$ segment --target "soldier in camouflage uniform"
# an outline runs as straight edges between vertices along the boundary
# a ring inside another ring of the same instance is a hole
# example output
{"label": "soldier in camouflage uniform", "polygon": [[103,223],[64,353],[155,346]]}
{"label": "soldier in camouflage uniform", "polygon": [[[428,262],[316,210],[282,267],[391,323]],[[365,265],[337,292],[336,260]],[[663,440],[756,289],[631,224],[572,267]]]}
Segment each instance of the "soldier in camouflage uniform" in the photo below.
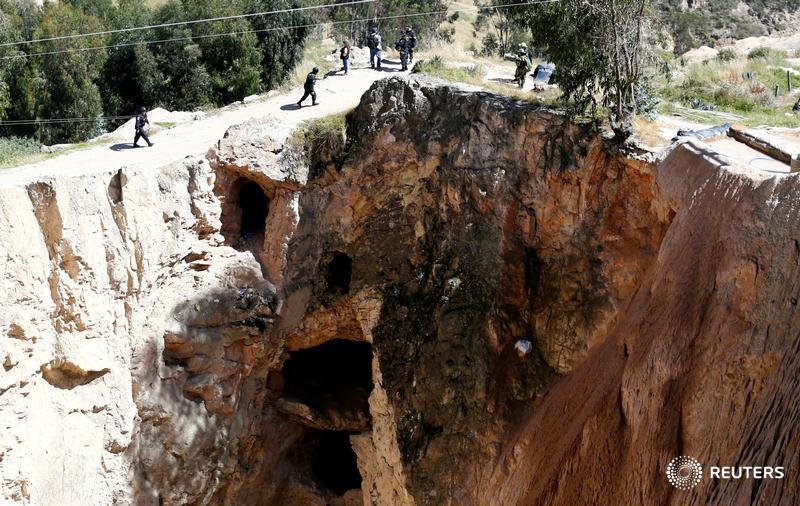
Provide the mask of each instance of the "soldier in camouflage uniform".
{"label": "soldier in camouflage uniform", "polygon": [[516,55],[510,53],[505,55],[505,59],[516,62],[517,63],[514,80],[518,84],[519,88],[523,88],[526,78],[527,73],[530,72],[531,68],[530,61],[527,50],[527,45],[523,43],[520,45]]}

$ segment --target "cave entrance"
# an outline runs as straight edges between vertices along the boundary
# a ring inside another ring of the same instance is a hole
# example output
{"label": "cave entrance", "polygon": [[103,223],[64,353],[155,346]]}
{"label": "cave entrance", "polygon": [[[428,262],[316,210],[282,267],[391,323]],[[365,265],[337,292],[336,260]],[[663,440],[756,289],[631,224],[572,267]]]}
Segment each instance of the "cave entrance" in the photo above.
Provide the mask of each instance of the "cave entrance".
{"label": "cave entrance", "polygon": [[263,244],[266,222],[269,210],[270,201],[260,186],[260,185],[252,181],[246,181],[241,184],[238,197],[238,203],[241,213],[240,238],[245,244],[255,240],[259,245]]}
{"label": "cave entrance", "polygon": [[[290,479],[312,494],[322,499],[325,504],[361,504],[361,501],[340,501],[345,497],[357,498],[361,496],[362,477],[358,468],[356,455],[351,445],[350,436],[355,434],[342,431],[329,431],[305,428],[302,437],[296,442],[288,453],[287,458],[292,470]],[[277,502],[281,504],[299,504],[291,499],[291,493],[288,497],[279,497]],[[295,486],[285,487],[290,490],[299,488]]]}
{"label": "cave entrance", "polygon": [[308,407],[315,419],[311,425],[330,429],[357,432],[368,430],[370,422],[368,400],[372,387],[372,346],[368,343],[336,339],[312,348],[291,352],[289,358],[284,364],[282,373],[284,384],[282,398],[285,404],[298,403]]}
{"label": "cave entrance", "polygon": [[302,428],[302,434],[289,452],[288,457],[298,477],[304,477],[325,500],[360,494],[362,478],[357,465],[357,459],[350,440],[351,436],[370,431],[372,423],[368,400],[373,387],[372,372],[373,351],[370,343],[336,339],[308,349],[291,351],[281,370],[282,384],[280,398],[274,403],[277,409]]}
{"label": "cave entrance", "polygon": [[342,495],[351,489],[361,489],[362,478],[357,465],[357,459],[350,442],[351,433],[336,431],[320,431],[317,437],[317,443],[313,452],[311,462],[312,478],[318,483],[338,495]]}

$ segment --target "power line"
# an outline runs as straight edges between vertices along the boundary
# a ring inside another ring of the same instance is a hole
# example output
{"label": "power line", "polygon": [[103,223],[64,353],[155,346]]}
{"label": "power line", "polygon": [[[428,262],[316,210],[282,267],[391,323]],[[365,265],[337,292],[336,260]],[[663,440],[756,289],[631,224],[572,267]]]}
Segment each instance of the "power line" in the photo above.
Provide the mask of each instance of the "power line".
{"label": "power line", "polygon": [[[305,28],[327,25],[334,25],[368,21],[369,22],[375,21],[442,14],[447,13],[447,9],[436,11],[370,18],[366,18],[301,25],[278,27],[263,29],[184,37],[113,45],[82,48],[72,48],[64,50],[39,53],[25,54],[0,58],[2,60],[15,58],[55,54],[130,46],[141,44],[151,44],[194,39],[275,31],[284,29]],[[128,120],[136,116],[128,115],[126,116],[107,116],[76,118],[56,118],[29,120],[14,120],[0,121],[0,126],[19,126],[45,124],[62,124],[78,122],[86,122]],[[534,0],[526,2],[488,6],[476,8],[477,11],[518,6],[552,3],[561,0]]]}
{"label": "power line", "polygon": [[[179,37],[154,40],[149,40],[115,44],[77,48],[69,48],[58,50],[30,53],[21,53],[9,56],[0,57],[0,61],[21,58],[27,58],[37,56],[43,56],[75,52],[79,52],[154,44],[212,38],[234,35],[241,35],[259,33],[289,29],[310,28],[327,25],[348,24],[358,22],[372,22],[380,20],[396,19],[441,14],[447,14],[447,9],[435,11],[369,18],[365,18],[337,21],[329,21],[309,24],[274,27],[264,29],[246,30],[242,31]],[[535,0],[533,1],[488,6],[477,8],[477,11],[529,5],[552,3],[561,0]]]}
{"label": "power line", "polygon": [[446,10],[421,13],[400,15],[372,18],[365,18],[342,21],[331,21],[309,24],[284,26],[242,31],[179,37],[163,39],[133,42],[99,46],[94,46],[79,48],[70,48],[59,50],[31,53],[24,53],[0,58],[2,60],[59,54],[73,52],[78,52],[125,47],[182,41],[190,41],[198,39],[203,39],[220,37],[232,35],[242,35],[254,33],[261,33],[280,30],[304,28],[312,28],[317,26],[343,24],[384,19],[394,19],[446,13]]}
{"label": "power line", "polygon": [[126,120],[136,117],[132,115],[125,116],[102,116],[94,117],[72,118],[57,118],[28,120],[10,120],[0,121],[0,126],[19,126],[41,124],[50,124],[69,123],[86,122],[107,121]]}
{"label": "power line", "polygon": [[133,32],[158,28],[188,25],[211,22],[269,15],[276,14],[319,9],[331,7],[336,7],[376,2],[376,0],[353,0],[343,3],[332,3],[321,5],[292,8],[261,12],[210,18],[150,25],[94,32],[51,37],[4,43],[0,44],[0,47],[28,44],[50,41],[73,39],[94,36]]}

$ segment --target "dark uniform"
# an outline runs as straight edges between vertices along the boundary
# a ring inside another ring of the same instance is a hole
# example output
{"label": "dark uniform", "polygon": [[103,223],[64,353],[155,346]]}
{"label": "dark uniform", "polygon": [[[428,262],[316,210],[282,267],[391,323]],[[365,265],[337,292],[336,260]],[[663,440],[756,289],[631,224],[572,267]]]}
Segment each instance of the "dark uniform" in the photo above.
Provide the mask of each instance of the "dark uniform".
{"label": "dark uniform", "polygon": [[408,65],[410,52],[412,48],[411,45],[411,41],[405,34],[395,43],[395,49],[399,51],[401,61],[402,71],[408,70]]}
{"label": "dark uniform", "polygon": [[406,31],[406,35],[408,38],[410,43],[409,52],[409,57],[408,59],[409,63],[413,61],[413,53],[417,43],[416,34],[412,27],[408,27]]}
{"label": "dark uniform", "polygon": [[135,126],[135,130],[134,147],[139,147],[138,144],[139,139],[142,138],[147,142],[148,146],[153,146],[153,144],[150,140],[144,129],[145,125],[149,125],[149,121],[147,117],[145,109],[140,109],[136,117]]}
{"label": "dark uniform", "polygon": [[372,27],[367,38],[367,45],[370,51],[370,65],[372,69],[381,69],[382,55],[382,42],[380,34],[378,32],[376,27]]}
{"label": "dark uniform", "polygon": [[304,84],[304,94],[302,98],[297,102],[298,107],[302,107],[302,102],[311,95],[312,101],[312,105],[317,105],[317,96],[315,90],[315,85],[317,78],[318,68],[315,67],[307,76],[307,78]]}

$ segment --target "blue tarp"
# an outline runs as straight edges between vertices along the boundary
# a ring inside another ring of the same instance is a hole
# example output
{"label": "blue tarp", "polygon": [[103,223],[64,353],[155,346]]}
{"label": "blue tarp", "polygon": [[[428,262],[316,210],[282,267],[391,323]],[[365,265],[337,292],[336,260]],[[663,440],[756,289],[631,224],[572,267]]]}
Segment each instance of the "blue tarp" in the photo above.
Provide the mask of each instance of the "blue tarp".
{"label": "blue tarp", "polygon": [[555,70],[555,65],[550,63],[541,64],[536,67],[533,73],[533,77],[534,81],[550,84],[554,78]]}

